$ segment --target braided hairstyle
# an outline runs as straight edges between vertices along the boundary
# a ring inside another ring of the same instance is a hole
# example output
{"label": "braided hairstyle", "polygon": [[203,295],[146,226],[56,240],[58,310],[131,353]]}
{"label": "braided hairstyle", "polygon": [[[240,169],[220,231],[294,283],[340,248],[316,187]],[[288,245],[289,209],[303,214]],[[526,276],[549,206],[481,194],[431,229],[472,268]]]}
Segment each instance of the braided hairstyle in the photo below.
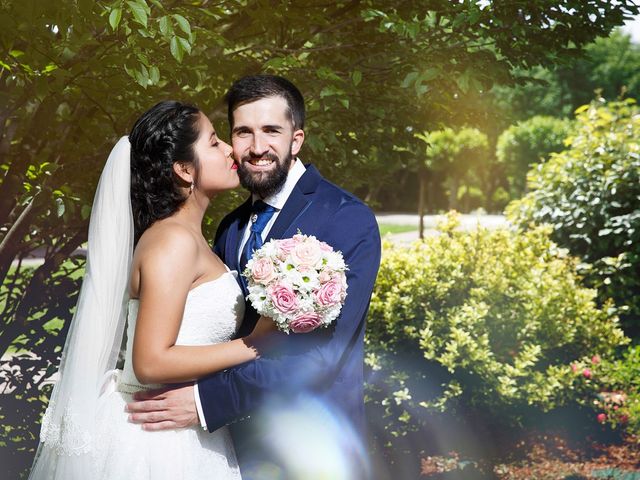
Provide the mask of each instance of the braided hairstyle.
{"label": "braided hairstyle", "polygon": [[195,181],[197,181],[199,169],[198,160],[194,150],[194,145],[199,136],[198,123],[200,110],[193,106],[175,101],[163,101],[148,110],[135,123],[129,136],[131,147],[131,197],[134,225],[135,245],[144,232],[148,228],[156,221],[170,216],[177,211],[187,198],[179,187],[189,186],[173,170],[173,163],[193,164],[195,171]]}

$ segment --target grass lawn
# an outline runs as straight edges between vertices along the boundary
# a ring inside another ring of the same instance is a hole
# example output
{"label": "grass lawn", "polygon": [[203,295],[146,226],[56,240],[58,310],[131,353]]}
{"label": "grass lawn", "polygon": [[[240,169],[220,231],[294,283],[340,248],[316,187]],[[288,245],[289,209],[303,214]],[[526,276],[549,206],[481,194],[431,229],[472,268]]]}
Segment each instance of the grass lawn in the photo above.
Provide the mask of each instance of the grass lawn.
{"label": "grass lawn", "polygon": [[379,224],[380,233],[382,237],[388,234],[393,234],[414,231],[418,230],[418,227],[410,225],[385,224]]}

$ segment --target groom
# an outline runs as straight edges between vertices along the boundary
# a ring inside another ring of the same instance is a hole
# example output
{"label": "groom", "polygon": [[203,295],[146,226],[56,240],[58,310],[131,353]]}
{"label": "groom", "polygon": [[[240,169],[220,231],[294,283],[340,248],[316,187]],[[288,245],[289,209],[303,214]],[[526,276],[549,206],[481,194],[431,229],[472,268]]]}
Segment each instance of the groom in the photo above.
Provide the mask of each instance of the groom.
{"label": "groom", "polygon": [[[380,260],[380,237],[374,215],[360,200],[324,179],[313,165],[304,165],[297,156],[304,142],[305,107],[302,95],[292,83],[282,77],[259,75],[242,78],[233,84],[226,96],[233,149],[242,185],[252,193],[247,201],[224,218],[217,231],[214,250],[231,269],[241,271],[253,246],[273,238],[288,238],[299,232],[315,236],[343,253],[347,267],[347,297],[340,316],[330,327],[305,334],[276,334],[281,338],[258,359],[198,381],[195,385],[138,395],[137,401],[129,405],[131,420],[150,430],[185,427],[200,424],[211,432],[230,423],[243,479],[284,478],[305,478],[304,469],[316,462],[315,472],[326,470],[329,478],[360,478],[367,476],[364,449],[363,348],[366,315]],[[239,336],[250,333],[259,317],[248,303]],[[241,281],[243,292],[247,295],[246,284]]]}

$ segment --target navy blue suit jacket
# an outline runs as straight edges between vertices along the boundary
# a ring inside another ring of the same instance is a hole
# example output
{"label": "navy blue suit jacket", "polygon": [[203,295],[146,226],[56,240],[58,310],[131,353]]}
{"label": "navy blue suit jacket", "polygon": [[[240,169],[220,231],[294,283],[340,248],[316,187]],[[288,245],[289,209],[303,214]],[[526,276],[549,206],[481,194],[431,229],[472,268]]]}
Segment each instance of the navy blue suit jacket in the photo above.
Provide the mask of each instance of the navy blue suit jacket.
{"label": "navy blue suit jacket", "polygon": [[[306,395],[316,399],[351,422],[351,427],[362,435],[364,431],[363,360],[365,320],[380,261],[381,240],[375,217],[369,208],[354,196],[324,179],[311,164],[298,182],[269,232],[268,238],[288,238],[298,232],[314,236],[342,252],[347,266],[347,296],[340,315],[331,326],[306,334],[283,335],[275,353],[210,376],[198,382],[199,394],[209,431],[237,422],[232,431],[241,467],[244,475],[244,465],[255,451],[262,448],[260,438],[269,433],[260,431],[260,426],[254,415],[273,394],[282,397]],[[250,216],[251,198],[224,218],[217,231],[214,250],[231,269],[238,269],[239,243]],[[259,316],[249,304],[238,336],[244,336],[252,330]]]}

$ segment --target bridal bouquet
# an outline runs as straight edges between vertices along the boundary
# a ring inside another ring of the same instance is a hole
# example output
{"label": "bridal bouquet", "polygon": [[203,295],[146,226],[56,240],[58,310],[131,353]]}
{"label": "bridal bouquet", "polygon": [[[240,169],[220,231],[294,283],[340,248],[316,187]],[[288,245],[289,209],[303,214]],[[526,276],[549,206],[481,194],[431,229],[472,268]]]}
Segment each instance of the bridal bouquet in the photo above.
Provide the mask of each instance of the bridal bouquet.
{"label": "bridal bouquet", "polygon": [[337,318],[344,302],[347,288],[346,273],[347,267],[340,251],[334,251],[331,246],[313,237],[298,233],[291,238],[269,241],[256,251],[248,262],[243,274],[248,280],[248,299],[259,314],[272,318],[282,332],[307,333],[319,327],[328,325]]}

